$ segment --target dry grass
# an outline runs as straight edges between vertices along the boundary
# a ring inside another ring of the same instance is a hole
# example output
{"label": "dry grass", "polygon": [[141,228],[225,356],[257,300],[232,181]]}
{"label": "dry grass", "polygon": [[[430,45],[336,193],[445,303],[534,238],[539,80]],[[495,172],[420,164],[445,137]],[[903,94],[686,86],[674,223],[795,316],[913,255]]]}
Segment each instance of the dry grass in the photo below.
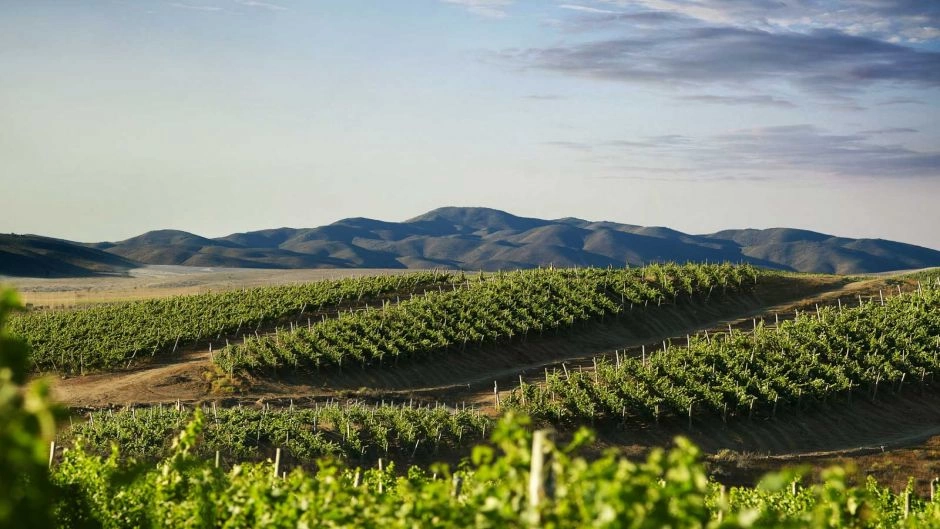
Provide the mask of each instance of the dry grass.
{"label": "dry grass", "polygon": [[370,275],[404,274],[418,271],[405,269],[316,269],[282,270],[218,268],[210,268],[175,266],[149,266],[132,270],[128,276],[108,276],[77,278],[0,278],[0,284],[10,285],[18,290],[23,301],[35,308],[51,309],[70,308],[85,305],[157,298],[262,286],[303,283],[315,281]]}

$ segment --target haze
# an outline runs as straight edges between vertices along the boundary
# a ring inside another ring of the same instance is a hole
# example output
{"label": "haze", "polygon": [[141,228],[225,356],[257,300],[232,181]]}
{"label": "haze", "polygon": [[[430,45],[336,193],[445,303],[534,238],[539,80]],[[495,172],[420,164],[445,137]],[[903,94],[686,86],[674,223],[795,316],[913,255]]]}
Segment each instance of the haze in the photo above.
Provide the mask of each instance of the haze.
{"label": "haze", "polygon": [[697,234],[728,228],[787,226],[853,237],[881,237],[940,249],[940,97],[940,3],[915,0],[826,1],[822,0],[588,0],[577,2],[491,0],[269,0],[113,1],[6,1],[0,26],[0,231],[39,234],[86,241],[119,240],[153,229],[176,228],[207,236],[282,226],[313,227],[356,215],[398,221],[444,205],[492,207],[539,218],[577,217],[644,225],[661,225]]}

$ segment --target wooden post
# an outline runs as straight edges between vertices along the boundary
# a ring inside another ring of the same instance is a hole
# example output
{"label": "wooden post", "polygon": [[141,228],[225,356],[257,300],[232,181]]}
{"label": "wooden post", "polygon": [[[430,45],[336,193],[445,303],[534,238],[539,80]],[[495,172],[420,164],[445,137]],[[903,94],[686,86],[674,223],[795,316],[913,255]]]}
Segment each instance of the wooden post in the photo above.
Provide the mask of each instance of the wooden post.
{"label": "wooden post", "polygon": [[500,402],[498,390],[498,385],[496,381],[494,381],[494,386],[495,406],[498,411],[500,407]]}
{"label": "wooden post", "polygon": [[54,440],[50,442],[50,448],[48,465],[50,469],[51,468],[54,460],[56,444]]}
{"label": "wooden post", "polygon": [[545,450],[547,446],[547,431],[543,430],[536,430],[533,435],[530,471],[528,487],[529,505],[536,519],[536,525],[539,517],[538,508],[540,503],[545,494],[543,474],[544,468]]}
{"label": "wooden post", "polygon": [[727,503],[727,491],[725,485],[721,485],[719,493],[719,506],[718,504],[719,511],[717,515],[717,519],[720,525],[723,521],[723,517],[726,501]]}
{"label": "wooden post", "polygon": [[218,450],[216,450],[215,455],[215,462],[214,464],[215,468],[219,468],[220,466],[220,451]]}
{"label": "wooden post", "polygon": [[460,495],[462,487],[463,479],[459,475],[455,474],[453,477],[453,484],[452,497],[456,498]]}
{"label": "wooden post", "polygon": [[905,490],[904,495],[904,509],[903,518],[906,519],[910,516],[911,504],[911,490]]}
{"label": "wooden post", "polygon": [[519,378],[519,384],[521,400],[522,405],[525,406],[526,402],[524,388],[524,384],[522,375],[520,373]]}
{"label": "wooden post", "polygon": [[[381,475],[378,488],[378,491],[380,494],[384,492],[384,483],[381,479]],[[383,461],[380,457],[378,460],[378,469],[380,473],[383,473]]]}
{"label": "wooden post", "polygon": [[281,456],[281,449],[277,447],[276,451],[274,464],[273,471],[273,476],[276,480],[279,476],[279,471]]}

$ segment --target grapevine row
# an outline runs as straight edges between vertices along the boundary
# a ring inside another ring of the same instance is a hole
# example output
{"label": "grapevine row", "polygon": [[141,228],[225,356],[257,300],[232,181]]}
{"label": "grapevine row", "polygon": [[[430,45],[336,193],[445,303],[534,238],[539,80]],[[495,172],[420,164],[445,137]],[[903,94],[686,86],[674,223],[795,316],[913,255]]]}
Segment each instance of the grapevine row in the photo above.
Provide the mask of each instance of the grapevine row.
{"label": "grapevine row", "polygon": [[32,349],[31,360],[34,370],[68,374],[125,367],[132,359],[170,352],[183,345],[203,340],[218,339],[224,335],[256,332],[261,325],[308,313],[330,310],[345,303],[363,303],[393,293],[436,288],[461,280],[462,276],[438,272],[423,272],[405,275],[351,278],[296,285],[267,287],[102,305],[79,310],[32,312],[12,318],[11,332],[27,340]]}
{"label": "grapevine row", "polygon": [[772,416],[785,407],[802,409],[837,398],[877,398],[881,395],[931,383],[940,366],[940,287],[925,287],[916,292],[864,303],[856,307],[823,308],[776,326],[757,325],[752,332],[736,332],[691,337],[686,347],[670,346],[642,358],[617,356],[616,361],[600,360],[593,371],[564,370],[547,373],[545,384],[523,384],[506,399],[506,405],[553,422],[591,422],[598,420],[647,423],[668,416],[691,419],[692,414],[728,418],[757,415]]}
{"label": "grapevine row", "polygon": [[242,342],[231,345],[215,355],[214,361],[224,372],[278,368],[309,368],[380,365],[397,362],[401,359],[422,359],[467,348],[554,330],[627,312],[635,306],[679,301],[680,297],[710,296],[716,289],[722,293],[749,288],[758,280],[759,271],[750,265],[713,264],[669,264],[623,269],[539,269],[479,276],[451,289],[356,313],[346,313],[334,318],[266,336],[248,337]]}
{"label": "grapevine row", "polygon": [[[261,408],[204,406],[199,410],[207,417],[200,452],[207,457],[217,451],[231,460],[257,459],[279,447],[297,461],[310,463],[327,456],[355,459],[436,453],[441,448],[461,447],[484,438],[490,419],[474,408],[460,407],[380,404],[370,405],[356,401],[344,403],[329,402],[310,407]],[[195,411],[178,406],[153,406],[148,408],[97,411],[90,413],[87,421],[74,425],[61,440],[65,442],[80,437],[89,448],[101,450],[116,442],[125,456],[157,460],[167,454],[169,440],[193,418]]]}

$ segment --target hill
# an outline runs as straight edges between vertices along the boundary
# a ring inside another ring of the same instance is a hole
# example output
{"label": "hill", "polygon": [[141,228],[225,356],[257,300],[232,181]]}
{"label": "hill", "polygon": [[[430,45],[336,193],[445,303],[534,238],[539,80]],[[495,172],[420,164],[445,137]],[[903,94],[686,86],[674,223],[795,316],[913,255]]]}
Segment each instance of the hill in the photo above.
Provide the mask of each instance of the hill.
{"label": "hill", "polygon": [[115,254],[63,240],[31,235],[0,234],[0,275],[36,277],[71,277],[104,274],[119,274],[140,264]]}
{"label": "hill", "polygon": [[[272,268],[445,268],[487,270],[544,266],[610,266],[637,265],[654,261],[746,261],[756,265],[792,271],[848,274],[869,273],[940,266],[940,251],[881,239],[853,239],[789,228],[727,230],[709,234],[689,234],[663,227],[651,227],[569,218],[550,220],[522,217],[489,208],[443,207],[402,222],[389,222],[365,218],[350,218],[316,228],[282,228],[240,233],[212,239],[180,231],[164,230],[151,232],[123,241],[85,245],[128,260],[148,264]],[[47,270],[37,261],[36,270]],[[30,266],[21,264],[18,268],[28,271]]]}

